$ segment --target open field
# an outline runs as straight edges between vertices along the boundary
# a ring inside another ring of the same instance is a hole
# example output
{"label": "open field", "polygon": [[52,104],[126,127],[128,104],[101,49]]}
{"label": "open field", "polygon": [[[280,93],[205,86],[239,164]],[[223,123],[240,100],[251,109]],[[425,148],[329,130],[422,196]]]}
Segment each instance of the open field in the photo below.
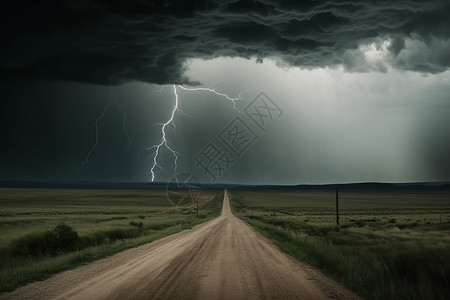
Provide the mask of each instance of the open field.
{"label": "open field", "polygon": [[[31,281],[45,278],[57,272],[83,264],[103,257],[162,237],[183,230],[220,215],[223,192],[214,190],[204,190],[199,201],[200,210],[198,219],[196,215],[196,207],[191,203],[183,203],[179,206],[174,206],[166,199],[166,190],[114,190],[76,189],[72,190],[62,189],[27,189],[1,188],[0,196],[0,291],[7,291]],[[73,236],[74,241],[70,247],[62,248],[58,245],[50,244],[46,239],[47,235],[53,238],[59,233],[56,229],[59,224],[65,224],[74,230],[78,236]]]}
{"label": "open field", "polygon": [[191,229],[168,236],[153,242],[133,248],[81,267],[57,274],[46,280],[32,283],[13,292],[0,295],[0,299],[112,299],[218,299],[243,299],[247,300],[272,299],[295,299],[310,300],[326,299],[359,300],[359,297],[311,267],[295,260],[281,251],[268,239],[264,237],[247,224],[231,213],[227,191],[224,191],[222,211],[220,216]]}
{"label": "open field", "polygon": [[[338,231],[335,218],[335,193],[333,189],[317,190],[289,190],[280,188],[271,190],[267,189],[231,190],[229,194],[233,213],[274,241],[283,251],[304,262],[308,263],[366,299],[448,299],[450,293],[450,191],[425,190],[403,191],[340,191],[340,226]],[[196,218],[195,206],[188,203],[176,207],[169,204],[164,190],[81,190],[45,189],[6,189],[0,189],[0,291],[8,291],[28,282],[43,279],[63,270],[70,269],[183,230],[220,215],[222,207],[223,191],[205,190],[200,199],[200,218]],[[212,248],[222,249],[217,239],[230,242],[238,238],[248,241],[228,227],[219,225],[221,221],[207,230],[201,227],[187,235],[200,231],[207,235]],[[75,237],[74,243],[64,243],[67,247],[47,242],[62,237]],[[185,270],[197,270],[208,253],[200,255],[193,266],[188,264]],[[183,235],[193,249],[205,243],[203,235],[197,237],[197,243]],[[231,247],[223,258],[229,259],[228,255],[241,259]],[[245,260],[238,264],[245,270],[255,273]],[[174,253],[174,267],[178,268],[178,254]],[[227,219],[233,224],[240,224],[229,215]],[[223,238],[216,235],[220,230],[227,232]],[[274,268],[274,264],[268,264],[267,268]],[[191,250],[192,255],[198,252]]]}
{"label": "open field", "polygon": [[266,236],[274,240],[281,249],[291,255],[316,267],[345,286],[367,299],[448,299],[450,292],[450,193],[446,191],[369,191],[343,191],[339,192],[340,216],[340,229],[336,226],[334,190],[314,190],[252,189],[250,190],[230,190],[231,205],[235,214],[253,226]]}

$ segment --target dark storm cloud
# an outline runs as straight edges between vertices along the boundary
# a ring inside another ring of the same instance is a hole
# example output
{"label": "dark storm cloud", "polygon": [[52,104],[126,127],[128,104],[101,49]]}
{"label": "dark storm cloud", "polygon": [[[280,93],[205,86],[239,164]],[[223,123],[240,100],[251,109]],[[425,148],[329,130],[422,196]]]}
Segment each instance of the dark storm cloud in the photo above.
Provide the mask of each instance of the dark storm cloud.
{"label": "dark storm cloud", "polygon": [[[342,65],[349,71],[386,70],[386,63],[396,68],[435,73],[449,69],[450,4],[447,0],[437,1],[408,0],[399,2],[387,1],[299,1],[293,0],[271,1],[254,0],[234,1],[205,0],[191,1],[111,1],[107,0],[43,1],[13,0],[0,3],[2,46],[0,52],[0,74],[8,78],[30,78],[68,80],[93,83],[112,84],[135,80],[160,84],[177,83],[195,83],[183,76],[185,63],[192,58],[212,59],[219,56],[244,57],[276,57],[282,64],[309,68]],[[368,64],[358,47],[365,44],[386,42],[390,42],[388,49],[390,53],[385,62]]]}

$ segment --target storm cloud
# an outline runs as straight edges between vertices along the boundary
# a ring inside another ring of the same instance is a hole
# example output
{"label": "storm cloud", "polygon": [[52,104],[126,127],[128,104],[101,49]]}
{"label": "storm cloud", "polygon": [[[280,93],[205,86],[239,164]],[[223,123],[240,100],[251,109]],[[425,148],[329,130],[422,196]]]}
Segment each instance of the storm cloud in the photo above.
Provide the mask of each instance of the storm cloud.
{"label": "storm cloud", "polygon": [[[166,128],[167,140],[179,155],[175,165],[174,154],[166,148],[161,150],[156,171],[156,181],[169,181],[176,172],[189,172],[206,182],[210,180],[195,160],[210,141],[221,141],[218,136],[236,116],[248,121],[259,138],[216,180],[231,183],[274,183],[279,184],[375,181],[399,182],[412,181],[450,181],[449,137],[450,103],[450,4],[448,0],[424,1],[351,0],[345,1],[250,0],[234,1],[204,0],[191,1],[99,0],[12,0],[0,2],[0,101],[2,105],[0,112],[0,180],[148,181],[154,155],[152,146],[162,142],[161,124],[169,121],[176,98],[172,84],[212,86],[222,93],[242,99],[233,103],[212,93],[178,89],[179,110],[174,114],[174,123]],[[243,112],[261,92],[269,96],[285,113],[263,131],[243,114],[238,114],[234,104]]]}
{"label": "storm cloud", "polygon": [[185,76],[186,66],[190,59],[211,59],[219,57],[271,58],[277,60],[279,65],[312,68],[343,66],[348,72],[386,71],[388,67],[428,73],[440,73],[450,68],[450,4],[447,0],[435,1],[408,0],[399,2],[388,1],[297,1],[293,0],[273,1],[254,0],[234,1],[205,0],[191,1],[111,1],[107,0],[41,1],[15,0],[0,3],[2,46],[0,50],[0,74],[3,78],[66,80],[102,84],[119,84],[124,82],[137,81],[159,84],[199,84],[193,79]]}

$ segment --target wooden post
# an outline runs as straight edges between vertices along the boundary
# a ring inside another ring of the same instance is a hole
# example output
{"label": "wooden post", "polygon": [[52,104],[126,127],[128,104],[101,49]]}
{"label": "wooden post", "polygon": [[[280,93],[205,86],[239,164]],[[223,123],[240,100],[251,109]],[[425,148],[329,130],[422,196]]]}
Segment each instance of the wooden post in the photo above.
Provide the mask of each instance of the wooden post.
{"label": "wooden post", "polygon": [[198,199],[197,199],[196,203],[197,205],[197,209],[196,207],[197,213],[197,218],[199,218],[199,206]]}
{"label": "wooden post", "polygon": [[339,229],[339,205],[338,201],[339,203],[338,196],[339,198],[338,193],[338,189],[336,186],[336,224],[338,227]]}
{"label": "wooden post", "polygon": [[273,219],[275,219],[275,210],[273,210]]}

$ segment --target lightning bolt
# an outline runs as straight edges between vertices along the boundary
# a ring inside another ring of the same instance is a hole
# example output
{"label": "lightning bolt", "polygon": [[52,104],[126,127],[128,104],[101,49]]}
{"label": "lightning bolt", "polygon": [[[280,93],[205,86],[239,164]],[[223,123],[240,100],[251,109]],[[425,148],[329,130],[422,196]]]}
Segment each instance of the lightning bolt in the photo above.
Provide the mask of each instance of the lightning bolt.
{"label": "lightning bolt", "polygon": [[[166,131],[168,126],[171,125],[175,128],[175,124],[174,119],[177,112],[184,114],[179,107],[179,97],[177,91],[177,87],[183,90],[188,91],[198,91],[209,92],[221,97],[223,97],[232,102],[233,108],[239,112],[241,111],[236,107],[236,101],[242,100],[242,95],[251,89],[247,89],[238,94],[238,96],[233,98],[224,93],[219,92],[211,87],[217,83],[217,81],[208,87],[188,88],[181,85],[174,85],[172,86],[175,99],[175,103],[171,111],[170,116],[166,122],[156,124],[161,126],[161,137],[160,141],[156,144],[145,149],[150,150],[154,149],[153,153],[148,156],[153,157],[149,175],[151,175],[151,181],[153,182],[155,179],[155,170],[157,167],[165,171],[158,163],[158,158],[162,150],[166,149],[171,152],[174,157],[174,173],[176,173],[178,157],[178,153],[170,145],[167,139],[167,133]],[[152,93],[157,91],[161,92],[162,88],[159,90],[153,91]]]}
{"label": "lightning bolt", "polygon": [[145,149],[148,150],[155,149],[153,156],[153,163],[150,170],[151,176],[151,181],[154,181],[155,177],[155,168],[158,167],[163,169],[158,163],[158,157],[160,153],[162,147],[164,147],[172,153],[174,157],[174,162],[175,166],[174,171],[176,172],[178,156],[176,151],[169,145],[166,136],[166,129],[170,124],[174,124],[174,118],[175,114],[178,109],[178,96],[175,84],[173,86],[173,90],[175,97],[175,103],[171,111],[170,118],[164,123],[158,123],[158,125],[161,125],[161,139],[159,143],[155,145],[151,146]]}
{"label": "lightning bolt", "polygon": [[124,134],[127,139],[127,147],[128,149],[131,144],[131,140],[129,136],[128,131],[126,127],[127,117],[125,112],[122,106],[118,103],[116,98],[114,96],[113,98],[114,104],[118,107],[122,114],[122,121],[123,119],[122,126],[122,130]]}
{"label": "lightning bolt", "polygon": [[128,143],[127,142],[127,147],[128,149],[131,144],[131,140],[129,136],[128,132],[126,128],[126,123],[127,119],[126,114],[123,108],[118,102],[116,98],[114,96],[112,89],[110,89],[110,97],[109,101],[104,107],[101,114],[97,117],[94,123],[95,127],[95,142],[91,149],[88,153],[84,162],[82,162],[82,166],[88,164],[91,154],[95,152],[98,145],[99,129],[99,124],[100,120],[104,118],[108,109],[110,108],[113,103],[121,111],[123,123],[122,121],[122,129],[124,134],[127,139]]}
{"label": "lightning bolt", "polygon": [[182,89],[188,91],[204,91],[213,93],[217,95],[225,98],[233,103],[233,109],[238,110],[236,111],[241,112],[236,106],[236,101],[242,100],[242,95],[247,92],[251,90],[249,89],[247,89],[241,92],[237,97],[233,98],[224,93],[218,92],[213,88],[210,88],[218,82],[216,82],[212,84],[207,88],[202,87],[196,88],[188,88],[181,86],[183,85],[177,85]]}
{"label": "lightning bolt", "polygon": [[162,98],[162,94],[164,87],[165,86],[161,86],[161,87],[150,91],[145,97],[144,100],[147,99],[149,99],[152,95],[156,93],[160,93],[160,94]]}

